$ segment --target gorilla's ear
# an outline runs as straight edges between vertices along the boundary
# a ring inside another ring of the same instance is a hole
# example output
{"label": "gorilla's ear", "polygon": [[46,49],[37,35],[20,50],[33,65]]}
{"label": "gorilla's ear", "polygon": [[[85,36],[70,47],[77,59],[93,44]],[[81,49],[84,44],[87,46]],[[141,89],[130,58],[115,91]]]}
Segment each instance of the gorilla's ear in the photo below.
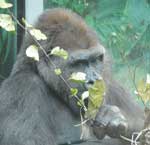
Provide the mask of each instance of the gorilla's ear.
{"label": "gorilla's ear", "polygon": [[106,50],[104,46],[97,42],[97,43],[92,46],[91,45],[89,49],[91,50],[95,48],[97,48],[97,50],[98,50],[100,54],[104,56],[106,52]]}

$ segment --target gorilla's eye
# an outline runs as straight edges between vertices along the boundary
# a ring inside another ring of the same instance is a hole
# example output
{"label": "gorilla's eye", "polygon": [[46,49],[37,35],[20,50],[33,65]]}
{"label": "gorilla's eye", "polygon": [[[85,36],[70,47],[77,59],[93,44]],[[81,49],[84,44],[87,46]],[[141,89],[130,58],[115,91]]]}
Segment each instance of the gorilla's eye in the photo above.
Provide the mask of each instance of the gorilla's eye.
{"label": "gorilla's eye", "polygon": [[100,54],[102,55],[98,56],[98,60],[103,61],[104,59],[104,54]]}
{"label": "gorilla's eye", "polygon": [[90,62],[95,63],[96,62],[100,62],[98,61],[102,62],[104,58],[104,55],[102,54],[100,55],[95,58],[91,58]]}
{"label": "gorilla's eye", "polygon": [[74,62],[74,64],[80,66],[89,64],[88,63],[88,61],[87,60],[81,59],[82,60],[78,60]]}

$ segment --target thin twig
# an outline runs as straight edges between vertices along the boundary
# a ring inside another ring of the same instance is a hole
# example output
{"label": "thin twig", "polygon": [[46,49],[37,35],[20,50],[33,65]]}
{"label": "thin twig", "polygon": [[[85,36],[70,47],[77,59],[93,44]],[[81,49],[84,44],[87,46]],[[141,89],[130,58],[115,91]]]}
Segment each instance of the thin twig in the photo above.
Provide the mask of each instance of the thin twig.
{"label": "thin twig", "polygon": [[[143,135],[144,132],[150,131],[150,128],[146,128],[144,129],[139,132],[134,132],[132,135],[132,139],[130,139],[122,135],[120,135],[120,138],[131,143],[131,145],[137,145],[141,142],[137,141],[140,139],[141,135]],[[133,136],[138,135],[135,137]]]}
{"label": "thin twig", "polygon": [[120,138],[131,143],[133,142],[133,140],[122,135],[120,135]]}

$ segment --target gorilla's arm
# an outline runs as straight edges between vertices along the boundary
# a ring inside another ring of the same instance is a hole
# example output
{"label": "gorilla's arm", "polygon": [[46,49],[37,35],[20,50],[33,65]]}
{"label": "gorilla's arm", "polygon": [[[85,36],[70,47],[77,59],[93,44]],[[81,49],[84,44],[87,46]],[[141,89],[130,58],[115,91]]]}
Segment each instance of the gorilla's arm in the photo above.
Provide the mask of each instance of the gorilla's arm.
{"label": "gorilla's arm", "polygon": [[121,134],[127,137],[131,138],[133,132],[141,131],[144,125],[144,112],[143,110],[130,95],[126,90],[115,81],[111,80],[110,82],[107,82],[108,89],[105,98],[105,105],[101,106],[95,120],[95,124],[94,131],[97,137],[101,139],[107,134],[112,137],[120,137],[120,133]]}
{"label": "gorilla's arm", "polygon": [[113,81],[109,83],[109,90],[107,95],[106,98],[110,105],[114,105],[118,106],[123,114],[127,120],[129,124],[129,129],[130,133],[134,132],[139,131],[144,127],[144,109],[138,104],[133,96],[130,95],[129,91],[125,90],[122,86],[115,81]]}
{"label": "gorilla's arm", "polygon": [[52,130],[49,126],[51,123],[47,116],[50,108],[48,106],[50,105],[49,102],[48,96],[45,84],[40,79],[38,76],[30,71],[26,70],[26,71],[19,73],[19,72],[10,77],[2,84],[0,94],[0,130],[1,132],[0,145],[56,145],[55,141],[54,140]]}

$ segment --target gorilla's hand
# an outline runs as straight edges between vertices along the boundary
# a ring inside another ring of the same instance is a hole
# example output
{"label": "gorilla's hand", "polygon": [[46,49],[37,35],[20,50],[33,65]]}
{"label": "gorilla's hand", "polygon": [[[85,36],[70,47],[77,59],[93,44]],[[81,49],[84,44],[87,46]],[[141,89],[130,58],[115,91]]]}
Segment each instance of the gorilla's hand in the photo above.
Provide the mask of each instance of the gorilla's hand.
{"label": "gorilla's hand", "polygon": [[124,116],[121,112],[119,108],[116,106],[107,105],[103,105],[99,110],[93,123],[93,131],[97,138],[102,139],[103,139],[105,135],[109,135],[111,137],[118,138],[121,136],[119,135],[124,135],[126,133],[128,126],[128,124]]}

